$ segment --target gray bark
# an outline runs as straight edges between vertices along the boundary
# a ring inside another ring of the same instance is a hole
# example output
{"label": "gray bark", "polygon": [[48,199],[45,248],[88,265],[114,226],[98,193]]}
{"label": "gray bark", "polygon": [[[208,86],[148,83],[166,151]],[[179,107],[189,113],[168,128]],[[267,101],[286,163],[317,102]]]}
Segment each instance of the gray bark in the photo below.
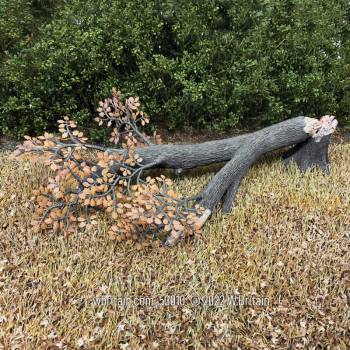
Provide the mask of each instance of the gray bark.
{"label": "gray bark", "polygon": [[238,188],[241,181],[250,166],[264,154],[273,150],[290,145],[296,144],[304,141],[311,136],[304,130],[305,126],[305,117],[297,117],[271,126],[251,134],[248,140],[242,144],[233,157],[214,177],[199,196],[199,203],[206,208],[212,211],[224,195],[224,211],[227,212],[230,210]]}
{"label": "gray bark", "polygon": [[328,149],[330,141],[331,135],[324,136],[318,143],[314,138],[310,138],[303,142],[297,145],[285,153],[283,157],[284,159],[284,163],[287,167],[290,163],[295,162],[301,171],[304,172],[309,169],[316,167],[320,168],[325,174],[330,174],[330,167],[328,155]]}
{"label": "gray bark", "polygon": [[[225,162],[231,159],[235,153],[249,138],[251,134],[247,134],[221,140],[208,141],[203,143],[195,144],[175,144],[153,145],[142,148],[136,148],[135,152],[143,158],[143,165],[151,164],[152,162],[154,168],[163,168],[176,169],[179,174],[183,170],[204,166],[215,163]],[[126,151],[118,149],[109,149],[108,151],[113,152],[122,153]]]}
{"label": "gray bark", "polygon": [[[170,145],[153,145],[143,148],[136,148],[135,152],[143,158],[142,164],[148,168],[169,168],[176,169],[179,174],[182,169],[189,169],[220,162],[227,162],[209,183],[203,191],[194,198],[206,209],[205,221],[216,206],[222,199],[224,212],[230,211],[241,181],[251,165],[257,161],[264,154],[280,148],[293,145],[298,145],[290,151],[285,160],[286,164],[294,160],[302,171],[318,164],[324,171],[329,172],[328,154],[329,134],[333,132],[337,123],[333,116],[325,116],[320,120],[299,116],[255,132],[227,139],[206,142],[198,144]],[[111,152],[123,152],[123,150],[110,149]]]}

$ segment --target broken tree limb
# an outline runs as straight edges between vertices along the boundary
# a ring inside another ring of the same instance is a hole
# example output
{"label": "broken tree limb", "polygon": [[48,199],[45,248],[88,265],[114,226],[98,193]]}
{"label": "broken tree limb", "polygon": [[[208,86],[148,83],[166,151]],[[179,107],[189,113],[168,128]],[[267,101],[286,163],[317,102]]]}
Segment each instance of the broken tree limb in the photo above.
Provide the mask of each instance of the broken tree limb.
{"label": "broken tree limb", "polygon": [[[331,116],[325,116],[320,120],[304,117],[299,117],[291,119],[250,134],[238,149],[236,149],[233,157],[214,177],[200,194],[198,202],[211,213],[216,206],[223,198],[223,211],[226,212],[230,211],[236,195],[240,183],[250,166],[264,154],[273,150],[287,146],[297,144],[302,144],[296,151],[292,153],[290,160],[294,159],[302,170],[318,165],[325,171],[329,171],[328,158],[328,147],[330,134],[333,133],[337,125],[336,119]],[[206,218],[209,217],[207,211]]]}
{"label": "broken tree limb", "polygon": [[[152,146],[135,150],[140,155],[145,163],[153,164],[157,167],[162,167],[178,169],[187,169],[219,162],[228,161],[211,180],[203,191],[196,196],[196,200],[205,210],[199,221],[199,226],[203,226],[221,200],[223,204],[222,209],[225,214],[230,211],[234,202],[240,183],[250,167],[264,154],[286,146],[299,145],[297,149],[293,149],[286,163],[295,160],[300,169],[304,170],[317,164],[325,171],[329,169],[328,162],[328,145],[330,136],[334,131],[337,125],[336,119],[331,116],[325,116],[319,120],[302,116],[293,118],[252,133],[225,140],[207,142],[195,145],[172,145]],[[177,240],[170,235],[166,241],[166,245],[172,245]]]}
{"label": "broken tree limb", "polygon": [[[206,188],[196,196],[196,202],[211,212],[222,199],[223,202],[223,212],[229,212],[232,206],[242,179],[251,165],[255,163],[262,155],[286,146],[297,145],[285,156],[285,164],[295,161],[302,171],[317,165],[326,172],[329,172],[328,151],[329,140],[337,125],[336,119],[332,116],[324,116],[320,120],[299,116],[271,126],[258,131],[231,138],[206,142],[197,144],[178,144],[152,145],[145,147],[137,147],[133,150],[140,158],[141,169],[162,168],[176,169],[179,174],[182,169],[189,169],[204,166],[215,163],[227,162],[208,184]],[[108,154],[127,155],[128,150],[119,148],[109,148],[93,145],[83,145],[87,148],[107,152]],[[81,146],[77,144],[64,144],[64,146]],[[111,167],[113,171],[119,171]]]}
{"label": "broken tree limb", "polygon": [[[306,117],[296,117],[255,132],[227,139],[188,145],[148,145],[144,147],[135,147],[140,144],[131,131],[121,148],[109,148],[88,143],[82,132],[75,130],[76,124],[67,117],[59,121],[59,130],[62,135],[58,138],[48,133],[37,138],[28,138],[18,150],[19,153],[37,153],[46,156],[52,170],[57,172],[57,176],[49,181],[47,188],[43,188],[43,195],[37,194],[38,205],[48,209],[44,212],[59,218],[59,223],[45,214],[38,224],[39,228],[46,229],[47,225],[58,224],[64,226],[63,219],[67,223],[66,228],[75,229],[68,224],[78,219],[79,227],[85,226],[89,210],[104,208],[126,223],[113,226],[113,232],[120,234],[125,227],[137,237],[134,228],[136,222],[142,226],[149,224],[160,226],[170,233],[166,243],[171,246],[179,239],[186,236],[185,232],[194,227],[197,232],[205,224],[216,206],[222,201],[224,213],[230,211],[234,202],[240,183],[250,167],[263,155],[283,147],[297,145],[285,156],[285,163],[295,162],[302,171],[317,166],[329,173],[328,150],[329,140],[337,125],[336,119],[331,116],[324,116],[319,120]],[[193,168],[228,161],[200,193],[191,198],[176,198],[173,191],[166,186],[172,181],[164,176],[155,178],[142,176],[142,171],[154,168],[173,168],[178,174],[184,169]],[[68,188],[59,178],[66,178],[69,174],[76,181],[73,186],[67,183]],[[89,159],[89,151],[81,155],[80,150],[97,150],[96,159]],[[83,206],[84,216],[71,217],[72,207],[79,216],[78,206]],[[113,138],[118,137],[118,130],[115,129]],[[62,213],[53,213],[58,206]],[[34,226],[39,220],[33,220]],[[124,199],[125,203],[117,199]]]}
{"label": "broken tree limb", "polygon": [[[228,213],[231,209],[241,181],[251,165],[255,163],[262,155],[286,146],[297,145],[288,154],[285,159],[285,165],[294,160],[302,171],[317,165],[325,172],[329,172],[328,153],[328,147],[330,136],[338,125],[334,116],[324,116],[320,120],[301,116],[271,126],[255,132],[226,139],[206,142],[198,144],[170,145],[153,145],[135,150],[143,159],[142,164],[157,168],[189,169],[216,163],[227,161],[226,165],[220,170],[197,197],[197,202],[207,209],[203,224],[213,210],[222,199],[223,203],[223,212]],[[112,149],[108,151],[120,153],[125,151]]]}
{"label": "broken tree limb", "polygon": [[[109,237],[121,241],[128,238],[145,243],[146,237],[145,229],[163,230],[169,234],[165,244],[172,245],[182,238],[199,232],[221,201],[224,213],[230,211],[234,202],[241,182],[250,167],[264,154],[288,146],[294,146],[285,158],[285,163],[295,162],[303,170],[317,166],[329,173],[328,150],[329,139],[338,124],[333,116],[324,116],[320,120],[304,117],[296,117],[258,131],[232,138],[195,144],[165,145],[153,145],[150,138],[139,131],[139,127],[149,123],[149,117],[138,108],[140,104],[138,98],[129,97],[123,104],[119,92],[114,89],[111,98],[100,101],[96,121],[101,125],[105,124],[113,129],[110,140],[117,148],[110,148],[89,143],[83,132],[79,131],[75,122],[66,116],[58,121],[59,129],[59,136],[49,133],[36,137],[25,136],[26,141],[15,150],[14,156],[31,156],[32,162],[39,159],[49,166],[54,175],[49,178],[46,185],[35,191],[36,210],[31,223],[36,231],[50,229],[64,231],[66,235],[89,224],[98,209],[110,214],[115,223],[108,232]],[[182,170],[194,168],[222,162],[227,162],[200,193],[190,198],[179,198],[171,187],[173,182],[163,175],[155,177],[148,176],[147,170],[154,168],[167,168],[174,169],[176,174],[181,174]],[[152,138],[157,142],[159,138],[155,133]]]}

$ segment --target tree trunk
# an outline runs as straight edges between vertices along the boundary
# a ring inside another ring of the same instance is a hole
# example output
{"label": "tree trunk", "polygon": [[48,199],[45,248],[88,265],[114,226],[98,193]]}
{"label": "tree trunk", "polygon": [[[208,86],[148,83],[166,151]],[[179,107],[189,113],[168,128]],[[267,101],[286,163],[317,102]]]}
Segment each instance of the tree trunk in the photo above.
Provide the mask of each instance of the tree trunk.
{"label": "tree trunk", "polygon": [[[163,168],[174,169],[180,172],[186,169],[190,169],[217,163],[226,162],[232,159],[236,154],[238,150],[242,153],[242,147],[252,144],[260,137],[259,145],[256,146],[258,152],[265,153],[285,146],[297,144],[297,147],[287,153],[286,158],[296,152],[301,148],[300,156],[304,155],[313,147],[309,146],[307,151],[305,147],[310,144],[306,140],[313,144],[314,156],[323,148],[320,154],[327,154],[329,139],[320,130],[326,128],[322,122],[312,118],[304,117],[296,117],[255,132],[220,140],[209,141],[196,144],[171,144],[151,145],[147,147],[139,147],[135,149],[136,153],[143,158],[142,165],[150,165],[149,168]],[[295,155],[284,162],[287,164],[294,159],[303,171],[304,166],[308,167],[312,165],[307,162],[303,166]],[[328,135],[333,132],[336,126],[337,122],[333,117],[328,117],[327,122],[331,121],[332,125],[328,128],[330,131]],[[125,153],[126,150],[110,148],[106,151],[121,154]],[[314,159],[314,165],[319,165],[320,162]],[[291,129],[295,129],[292,134]]]}
{"label": "tree trunk", "polygon": [[235,153],[233,157],[214,177],[203,191],[198,196],[198,201],[203,207],[207,209],[202,220],[202,226],[210,215],[215,206],[223,199],[223,212],[229,212],[230,211],[236,195],[240,182],[251,165],[264,154],[273,150],[290,145],[298,144],[290,150],[285,158],[285,166],[294,160],[302,172],[317,166],[328,175],[330,168],[328,158],[328,148],[330,140],[330,136],[334,131],[337,125],[336,119],[331,116],[324,116],[320,120],[303,117],[297,117],[261,130],[248,135],[247,139]]}
{"label": "tree trunk", "polygon": [[[151,168],[163,168],[174,169],[180,172],[183,170],[204,166],[215,163],[225,162],[231,159],[239,148],[250,138],[251,134],[246,134],[235,137],[226,139],[210,141],[197,144],[170,144],[152,145],[145,147],[136,148],[135,151],[143,160],[142,164],[145,165],[152,164]],[[125,150],[117,149],[109,149],[106,151],[122,154],[126,152]]]}
{"label": "tree trunk", "polygon": [[[241,181],[251,165],[255,163],[262,155],[280,148],[293,145],[297,145],[286,153],[284,161],[286,165],[294,161],[302,171],[318,166],[325,172],[329,174],[328,149],[331,133],[333,133],[337,125],[336,119],[332,116],[324,116],[320,120],[301,116],[271,126],[258,131],[227,139],[206,142],[198,144],[170,145],[153,145],[143,148],[136,148],[135,152],[143,158],[142,165],[152,168],[168,168],[175,169],[179,172],[183,170],[221,162],[227,162],[195,199],[205,210],[200,223],[203,225],[219,202],[223,201],[223,212],[230,212]],[[122,150],[109,149],[110,152],[126,152]]]}

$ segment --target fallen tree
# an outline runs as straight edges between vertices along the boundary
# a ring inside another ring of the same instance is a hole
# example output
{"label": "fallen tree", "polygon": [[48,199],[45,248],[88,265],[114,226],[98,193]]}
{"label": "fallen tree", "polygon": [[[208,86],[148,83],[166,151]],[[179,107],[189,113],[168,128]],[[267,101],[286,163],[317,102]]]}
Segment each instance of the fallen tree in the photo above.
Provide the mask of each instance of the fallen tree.
{"label": "fallen tree", "polygon": [[[230,211],[242,179],[248,170],[262,155],[286,146],[294,146],[285,154],[284,161],[286,165],[294,161],[302,171],[317,166],[329,174],[328,148],[330,137],[338,124],[334,116],[324,116],[319,120],[302,116],[290,119],[255,132],[231,138],[195,144],[156,144],[138,129],[149,122],[148,116],[139,110],[139,99],[129,98],[123,105],[119,92],[113,90],[113,97],[100,102],[99,115],[95,120],[101,125],[105,123],[113,128],[111,141],[122,147],[107,147],[89,144],[83,134],[75,129],[77,125],[67,117],[59,122],[61,136],[57,137],[50,133],[38,138],[30,138],[17,150],[17,154],[38,154],[47,156],[46,161],[57,174],[54,179],[50,179],[47,187],[36,193],[38,208],[33,224],[39,229],[46,229],[51,227],[71,232],[77,227],[84,227],[89,221],[90,209],[103,209],[111,213],[117,223],[110,231],[110,236],[123,239],[131,237],[138,241],[146,238],[139,228],[152,227],[170,232],[165,243],[172,246],[179,238],[200,230],[216,207],[222,202],[222,209],[225,213]],[[178,198],[171,188],[171,181],[164,177],[153,179],[149,177],[144,180],[145,171],[154,168],[172,168],[179,174],[184,170],[222,162],[227,162],[200,193],[190,198]],[[97,160],[92,159],[89,149],[97,152]],[[152,139],[160,141],[156,135]]]}

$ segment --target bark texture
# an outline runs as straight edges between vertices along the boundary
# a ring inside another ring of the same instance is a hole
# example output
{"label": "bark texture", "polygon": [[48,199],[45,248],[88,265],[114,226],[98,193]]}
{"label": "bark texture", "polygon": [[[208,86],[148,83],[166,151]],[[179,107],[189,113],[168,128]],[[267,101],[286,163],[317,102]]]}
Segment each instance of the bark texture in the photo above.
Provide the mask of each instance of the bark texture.
{"label": "bark texture", "polygon": [[324,136],[318,143],[314,138],[310,138],[303,142],[295,146],[285,153],[283,157],[284,159],[284,163],[287,167],[290,163],[295,162],[301,171],[304,172],[309,169],[316,167],[320,168],[325,174],[330,175],[330,166],[329,162],[328,151],[331,135]]}
{"label": "bark texture", "polygon": [[214,177],[205,189],[201,194],[199,200],[200,204],[211,210],[218,204],[221,198],[225,195],[223,208],[225,212],[230,211],[240,183],[242,179],[251,165],[264,154],[273,150],[286,146],[302,142],[311,136],[304,130],[305,126],[305,117],[297,117],[250,134],[249,138],[235,153],[233,157]]}
{"label": "bark texture", "polygon": [[[151,167],[175,169],[179,171],[204,166],[214,163],[225,162],[231,159],[235,153],[249,138],[250,133],[231,138],[221,140],[217,140],[196,144],[176,144],[152,145],[142,148],[136,148],[135,152],[143,158],[142,164],[153,164]],[[125,152],[124,150],[116,149],[110,149],[107,151],[121,153]]]}
{"label": "bark texture", "polygon": [[[206,142],[198,144],[170,145],[152,145],[148,147],[136,149],[136,153],[143,158],[142,164],[148,168],[169,168],[176,169],[178,174],[183,170],[221,162],[227,162],[219,171],[202,191],[195,198],[206,210],[201,221],[203,225],[217,205],[222,201],[224,212],[229,212],[234,202],[241,181],[251,165],[257,161],[264,154],[283,147],[297,145],[285,155],[284,163],[287,165],[294,160],[302,171],[317,166],[328,174],[330,170],[328,158],[328,147],[330,138],[337,125],[336,119],[332,116],[324,116],[319,120],[301,116],[285,121],[255,132],[227,139]],[[111,152],[122,152],[124,151],[112,149]]]}

